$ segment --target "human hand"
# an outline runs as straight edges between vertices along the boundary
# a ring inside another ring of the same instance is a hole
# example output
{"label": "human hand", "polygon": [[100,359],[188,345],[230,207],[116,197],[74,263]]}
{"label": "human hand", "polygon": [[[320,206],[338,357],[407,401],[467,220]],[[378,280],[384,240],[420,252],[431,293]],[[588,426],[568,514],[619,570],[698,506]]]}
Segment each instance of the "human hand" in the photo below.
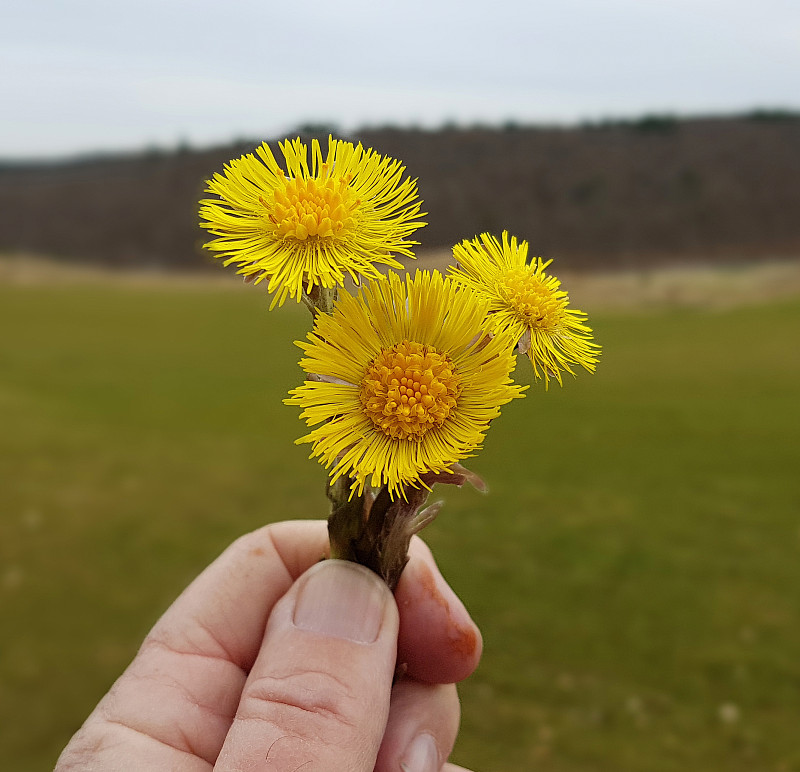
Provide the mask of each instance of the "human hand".
{"label": "human hand", "polygon": [[[454,683],[468,676],[478,664],[482,646],[480,633],[438,571],[428,548],[417,537],[411,542],[410,559],[393,597],[384,583],[364,567],[338,561],[318,561],[327,551],[327,532],[324,521],[282,522],[241,537],[194,581],[156,623],[134,659],[67,746],[56,765],[56,772],[73,770],[203,772],[435,772],[466,771],[446,761],[456,738],[460,711]],[[406,672],[393,686],[396,664]]]}

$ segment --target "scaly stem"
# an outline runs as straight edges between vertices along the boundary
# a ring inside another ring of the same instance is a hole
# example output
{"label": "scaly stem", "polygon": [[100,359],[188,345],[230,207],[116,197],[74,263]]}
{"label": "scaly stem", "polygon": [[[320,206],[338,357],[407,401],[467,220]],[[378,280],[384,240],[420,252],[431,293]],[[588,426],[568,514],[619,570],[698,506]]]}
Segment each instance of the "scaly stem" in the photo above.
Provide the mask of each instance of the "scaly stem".
{"label": "scaly stem", "polygon": [[360,562],[354,549],[354,545],[358,541],[364,526],[364,495],[350,497],[350,488],[351,480],[346,476],[342,476],[334,483],[327,486],[326,493],[331,503],[331,509],[328,521],[328,528],[331,552],[331,558]]}
{"label": "scaly stem", "polygon": [[314,316],[319,312],[330,314],[332,313],[336,300],[338,300],[338,287],[328,288],[317,285],[310,289],[308,293],[304,291],[302,297],[305,304],[311,311]]}

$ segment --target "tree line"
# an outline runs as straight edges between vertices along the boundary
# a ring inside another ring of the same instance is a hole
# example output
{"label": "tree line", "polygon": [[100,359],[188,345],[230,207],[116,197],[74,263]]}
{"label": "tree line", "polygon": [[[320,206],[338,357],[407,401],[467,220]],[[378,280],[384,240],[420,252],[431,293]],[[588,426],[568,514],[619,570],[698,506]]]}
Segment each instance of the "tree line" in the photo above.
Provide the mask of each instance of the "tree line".
{"label": "tree line", "polygon": [[[800,254],[800,114],[762,111],[739,117],[680,119],[669,116],[648,116],[635,121],[611,121],[568,128],[519,126],[423,129],[369,128],[341,138],[362,142],[380,152],[402,160],[411,176],[417,178],[429,225],[417,233],[422,249],[444,247],[484,231],[499,233],[504,228],[530,242],[532,255],[556,258],[562,267],[631,267],[678,261],[720,262],[787,257]],[[253,149],[260,139],[209,149],[152,150],[123,156],[86,158],[46,163],[0,163],[0,251],[31,251],[57,257],[117,265],[201,268],[214,261],[201,249],[205,236],[197,224],[197,200],[203,196],[204,181],[229,160]],[[326,126],[305,126],[298,133],[305,138],[327,135]]]}

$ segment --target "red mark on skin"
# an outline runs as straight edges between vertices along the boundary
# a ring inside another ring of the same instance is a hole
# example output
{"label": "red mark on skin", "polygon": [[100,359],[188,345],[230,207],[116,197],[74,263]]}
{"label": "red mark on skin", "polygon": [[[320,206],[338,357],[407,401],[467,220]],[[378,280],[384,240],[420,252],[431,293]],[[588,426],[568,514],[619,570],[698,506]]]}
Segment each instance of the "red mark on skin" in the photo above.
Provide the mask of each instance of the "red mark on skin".
{"label": "red mark on skin", "polygon": [[260,547],[256,547],[251,550],[251,556],[258,557],[262,557],[266,554],[264,549]]}
{"label": "red mark on skin", "polygon": [[455,636],[449,637],[449,642],[453,650],[466,659],[470,659],[474,658],[478,645],[477,636],[474,629],[454,623]]}
{"label": "red mark on skin", "polygon": [[459,624],[455,619],[449,604],[436,585],[436,580],[431,570],[425,563],[421,563],[417,570],[419,582],[426,596],[435,603],[444,609],[448,619],[448,644],[455,655],[468,659],[474,658],[478,645],[477,634],[471,626]]}
{"label": "red mark on skin", "polygon": [[436,581],[432,571],[425,563],[420,563],[417,572],[419,575],[419,582],[428,597],[438,605],[444,608],[448,616],[451,617],[451,613],[449,605],[441,593],[436,585]]}

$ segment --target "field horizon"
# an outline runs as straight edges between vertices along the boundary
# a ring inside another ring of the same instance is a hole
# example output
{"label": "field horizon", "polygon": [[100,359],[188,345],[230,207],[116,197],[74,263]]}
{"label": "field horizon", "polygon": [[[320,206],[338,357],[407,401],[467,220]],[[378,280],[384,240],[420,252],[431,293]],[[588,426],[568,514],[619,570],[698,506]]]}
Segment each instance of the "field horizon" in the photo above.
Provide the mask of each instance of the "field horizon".
{"label": "field horizon", "polygon": [[[617,266],[605,270],[587,269],[561,271],[556,263],[550,266],[569,293],[572,305],[600,311],[628,309],[637,312],[644,309],[677,307],[726,308],[800,296],[800,255],[787,255],[755,261],[739,260],[721,264],[699,258],[691,262],[681,259],[648,268],[621,268]],[[218,264],[203,272],[191,272],[161,267],[111,267],[89,262],[69,261],[29,252],[0,252],[0,286],[19,286],[103,284],[148,288],[197,289],[207,288],[252,291],[234,272]],[[444,273],[453,261],[452,252],[446,249],[422,250],[415,259],[401,261],[405,270],[438,270]]]}

